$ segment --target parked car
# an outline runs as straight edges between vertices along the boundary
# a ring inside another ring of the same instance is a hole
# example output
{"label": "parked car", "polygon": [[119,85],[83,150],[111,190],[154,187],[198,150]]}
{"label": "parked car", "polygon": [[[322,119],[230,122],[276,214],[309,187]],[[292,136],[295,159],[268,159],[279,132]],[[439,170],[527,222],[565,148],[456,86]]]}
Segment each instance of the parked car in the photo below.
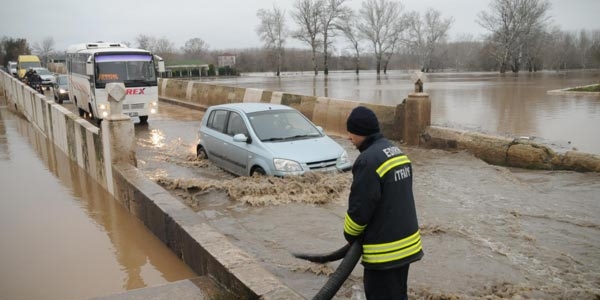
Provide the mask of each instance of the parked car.
{"label": "parked car", "polygon": [[7,69],[10,74],[14,76],[17,76],[17,62],[11,61],[10,60],[7,64]]}
{"label": "parked car", "polygon": [[69,95],[68,76],[66,75],[58,75],[53,85],[53,92],[54,98],[57,103],[62,104],[64,100],[69,100]]}
{"label": "parked car", "polygon": [[209,107],[205,113],[198,131],[198,140],[196,153],[199,158],[207,158],[216,165],[230,172],[240,176],[250,176],[254,174],[279,176],[300,175],[310,171],[346,171],[351,169],[352,165],[345,150],[339,144],[323,133],[323,129],[315,125],[296,109],[283,105],[264,103],[232,103]]}
{"label": "parked car", "polygon": [[42,67],[36,67],[32,69],[37,72],[37,73],[42,79],[42,86],[48,90],[52,87],[56,80],[54,74],[47,69]]}

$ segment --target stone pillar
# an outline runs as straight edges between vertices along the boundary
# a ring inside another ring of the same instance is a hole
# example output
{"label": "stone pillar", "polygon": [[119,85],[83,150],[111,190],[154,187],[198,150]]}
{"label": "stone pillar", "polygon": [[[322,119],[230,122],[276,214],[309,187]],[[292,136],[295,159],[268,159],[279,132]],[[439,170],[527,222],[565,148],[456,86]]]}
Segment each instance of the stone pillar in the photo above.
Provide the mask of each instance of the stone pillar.
{"label": "stone pillar", "polygon": [[403,139],[406,144],[417,146],[420,144],[420,137],[427,127],[431,125],[431,102],[427,93],[410,93],[408,96],[404,104],[404,110]]}
{"label": "stone pillar", "polygon": [[125,98],[126,89],[123,83],[108,83],[106,86],[108,97],[110,113],[102,122],[102,130],[103,142],[105,149],[109,150],[111,164],[126,163],[137,166],[135,155],[135,141],[134,126],[129,116],[122,114],[122,102]]}

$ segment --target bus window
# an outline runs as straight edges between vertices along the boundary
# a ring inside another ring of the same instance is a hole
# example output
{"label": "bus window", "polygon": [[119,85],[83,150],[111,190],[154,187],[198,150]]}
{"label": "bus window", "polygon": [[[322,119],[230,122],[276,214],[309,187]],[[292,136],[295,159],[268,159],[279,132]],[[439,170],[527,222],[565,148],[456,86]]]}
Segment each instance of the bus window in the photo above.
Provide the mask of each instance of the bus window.
{"label": "bus window", "polygon": [[133,54],[105,54],[96,56],[96,83],[99,88],[104,87],[106,83],[113,82],[123,82],[128,87],[155,85],[156,81],[156,76],[151,55]]}

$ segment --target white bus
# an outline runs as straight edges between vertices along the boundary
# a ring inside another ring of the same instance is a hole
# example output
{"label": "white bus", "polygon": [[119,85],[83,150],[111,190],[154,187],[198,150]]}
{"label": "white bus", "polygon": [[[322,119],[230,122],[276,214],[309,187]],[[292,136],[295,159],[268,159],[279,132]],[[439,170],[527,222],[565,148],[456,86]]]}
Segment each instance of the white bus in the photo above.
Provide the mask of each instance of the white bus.
{"label": "white bus", "polygon": [[141,125],[147,123],[148,116],[157,112],[158,108],[158,89],[157,72],[164,72],[164,61],[159,57],[146,50],[130,48],[123,44],[98,42],[73,45],[67,49],[67,71],[69,83],[69,99],[77,105],[80,117],[86,115],[98,123],[110,113],[105,87],[107,83],[116,82],[122,82],[126,88],[126,96],[123,102],[123,112],[131,117],[139,117]]}

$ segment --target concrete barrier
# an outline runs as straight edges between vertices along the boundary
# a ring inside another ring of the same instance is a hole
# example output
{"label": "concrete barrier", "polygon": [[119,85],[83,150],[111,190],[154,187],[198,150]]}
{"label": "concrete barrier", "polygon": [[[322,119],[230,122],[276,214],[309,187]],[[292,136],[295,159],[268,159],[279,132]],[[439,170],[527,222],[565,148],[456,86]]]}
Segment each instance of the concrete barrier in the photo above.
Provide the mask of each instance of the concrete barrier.
{"label": "concrete barrier", "polygon": [[569,170],[583,172],[600,172],[600,155],[571,151],[564,153],[557,153],[545,145],[537,143],[527,139],[516,139],[460,130],[433,126],[429,126],[421,137],[421,147],[457,150],[468,150],[477,157],[491,164],[514,167],[533,169],[556,170]]}
{"label": "concrete barrier", "polygon": [[408,99],[407,103],[402,103],[396,106],[379,105],[369,103],[328,98],[269,91],[259,89],[230,87],[205,83],[171,79],[160,79],[159,90],[159,96],[162,100],[193,105],[201,109],[214,105],[236,102],[259,102],[283,104],[297,109],[317,125],[322,127],[329,134],[344,136],[347,134],[345,122],[351,110],[360,105],[368,107],[376,113],[379,119],[382,132],[386,137],[397,140],[404,141],[411,145],[417,145],[420,141],[419,137],[423,132],[424,128],[430,124],[431,105],[427,94],[422,93],[418,96]]}
{"label": "concrete barrier", "polygon": [[107,188],[108,184],[105,161],[111,161],[104,154],[99,129],[68,110],[42,95],[6,73],[0,72],[1,88],[6,96],[5,100],[9,108],[21,114],[73,161],[90,174],[102,187]]}
{"label": "concrete barrier", "polygon": [[208,274],[226,287],[241,299],[304,299],[302,297],[283,284],[275,277],[259,265],[256,261],[243,251],[230,243],[225,236],[201,221],[199,216],[157,184],[146,177],[136,168],[128,164],[114,165],[115,186],[119,187],[116,196],[129,211],[140,219],[163,243],[167,245],[189,266],[200,275]]}

